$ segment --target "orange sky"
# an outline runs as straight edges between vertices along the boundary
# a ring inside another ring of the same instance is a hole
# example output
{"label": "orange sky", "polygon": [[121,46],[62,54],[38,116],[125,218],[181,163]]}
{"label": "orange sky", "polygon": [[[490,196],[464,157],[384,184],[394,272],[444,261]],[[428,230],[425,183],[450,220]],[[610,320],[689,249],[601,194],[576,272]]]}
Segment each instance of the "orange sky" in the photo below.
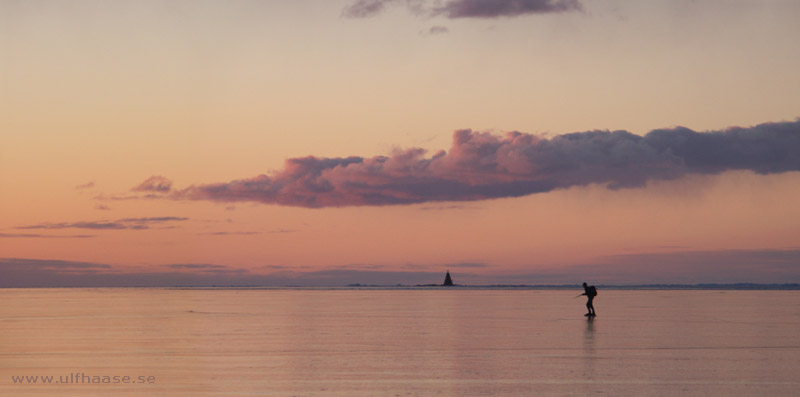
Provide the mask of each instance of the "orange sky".
{"label": "orange sky", "polygon": [[[795,122],[800,108],[800,52],[796,45],[800,5],[783,1],[656,1],[637,4],[582,0],[582,9],[459,17],[431,8],[419,17],[400,3],[388,2],[380,13],[355,17],[344,12],[353,1],[233,2],[0,1],[0,259],[0,272],[26,286],[49,272],[65,285],[97,273],[138,274],[158,285],[158,272],[197,276],[193,283],[336,284],[384,282],[438,282],[447,268],[470,283],[578,283],[585,276],[611,283],[688,282],[800,282],[800,172],[758,173],[744,169],[708,174],[690,172],[674,180],[652,179],[645,186],[609,190],[602,184],[579,184],[525,196],[471,201],[435,201],[401,205],[304,208],[250,201],[218,202],[202,199],[148,198],[131,190],[152,175],[170,179],[173,190],[281,173],[286,159],[390,156],[413,147],[426,149],[425,159],[452,147],[454,130],[488,131],[499,137],[513,130],[551,139],[567,133],[597,130],[624,130],[642,136],[654,129],[684,126],[698,132],[773,122]],[[29,260],[40,273],[20,273],[21,265],[10,258]]]}

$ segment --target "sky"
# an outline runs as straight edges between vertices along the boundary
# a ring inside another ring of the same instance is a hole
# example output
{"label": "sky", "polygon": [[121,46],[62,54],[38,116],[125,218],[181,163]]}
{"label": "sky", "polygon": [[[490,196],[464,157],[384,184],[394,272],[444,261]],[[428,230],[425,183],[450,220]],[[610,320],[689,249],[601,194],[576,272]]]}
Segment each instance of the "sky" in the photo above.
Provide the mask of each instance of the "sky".
{"label": "sky", "polygon": [[57,286],[136,286],[418,284],[440,283],[449,269],[456,284],[509,284],[800,283],[800,105],[800,2],[789,0],[552,0],[28,1],[0,0],[0,287]]}

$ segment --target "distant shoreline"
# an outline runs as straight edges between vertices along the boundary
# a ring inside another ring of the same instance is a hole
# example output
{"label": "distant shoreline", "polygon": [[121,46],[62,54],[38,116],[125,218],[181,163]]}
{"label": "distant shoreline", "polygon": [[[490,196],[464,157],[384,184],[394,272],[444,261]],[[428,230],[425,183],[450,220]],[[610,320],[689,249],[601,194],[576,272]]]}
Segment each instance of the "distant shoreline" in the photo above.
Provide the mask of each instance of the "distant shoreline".
{"label": "distant shoreline", "polygon": [[[796,283],[772,284],[740,283],[727,284],[707,283],[701,284],[643,284],[621,285],[608,285],[598,284],[597,289],[614,290],[800,290],[800,284]],[[398,285],[394,286],[388,285],[373,285],[351,284],[346,286],[350,288],[400,288],[404,287],[415,288],[435,288],[448,289],[452,288],[471,289],[521,289],[544,290],[563,290],[582,289],[582,285],[577,284],[573,285],[462,285],[447,286],[433,285]]]}
{"label": "distant shoreline", "polygon": [[[464,285],[443,286],[431,284],[419,285],[407,285],[403,284],[389,285],[376,285],[355,283],[342,286],[308,286],[296,285],[274,286],[241,285],[153,286],[15,286],[2,286],[0,289],[33,289],[66,288],[100,289],[109,288],[132,289],[223,290],[363,290],[579,290],[583,287],[577,284],[573,285]],[[771,284],[743,283],[722,284],[714,283],[705,283],[701,284],[649,284],[611,285],[597,284],[597,288],[602,290],[740,290],[778,290],[782,291],[793,290],[800,290],[800,283]]]}

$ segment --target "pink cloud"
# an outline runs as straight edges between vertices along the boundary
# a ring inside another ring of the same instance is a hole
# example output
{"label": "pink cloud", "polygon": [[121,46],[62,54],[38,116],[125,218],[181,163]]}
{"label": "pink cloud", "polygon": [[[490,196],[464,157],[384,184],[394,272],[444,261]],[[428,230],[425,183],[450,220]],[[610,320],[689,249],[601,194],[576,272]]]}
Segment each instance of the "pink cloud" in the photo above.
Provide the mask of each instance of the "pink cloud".
{"label": "pink cloud", "polygon": [[[468,201],[521,196],[588,184],[601,184],[613,189],[644,186],[648,180],[673,179],[691,173],[713,173],[745,169],[764,174],[800,170],[800,121],[763,124],[748,128],[735,128],[701,133],[682,127],[652,131],[643,137],[624,131],[592,131],[562,135],[551,138],[511,131],[504,136],[469,130],[456,130],[450,152],[440,151],[427,158],[425,150],[417,148],[396,151],[389,156],[332,158],[306,157],[286,160],[284,168],[271,174],[227,182],[192,186],[171,192],[170,198],[182,200],[207,200],[219,202],[250,202],[314,208],[336,206],[391,205],[444,201]],[[151,178],[139,185],[150,186]]]}

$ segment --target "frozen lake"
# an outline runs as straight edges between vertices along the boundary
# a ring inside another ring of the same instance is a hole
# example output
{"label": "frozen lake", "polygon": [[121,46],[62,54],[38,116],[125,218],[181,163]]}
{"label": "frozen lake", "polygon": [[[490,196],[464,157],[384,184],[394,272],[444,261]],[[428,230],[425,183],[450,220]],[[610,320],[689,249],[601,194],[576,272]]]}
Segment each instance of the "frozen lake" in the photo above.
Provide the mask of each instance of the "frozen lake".
{"label": "frozen lake", "polygon": [[487,395],[797,395],[800,391],[800,291],[601,291],[595,301],[598,317],[591,321],[583,316],[585,298],[573,298],[582,291],[428,289],[424,290],[289,290],[51,289],[0,289],[0,395],[236,395],[299,395],[383,396],[428,395],[455,396]]}

